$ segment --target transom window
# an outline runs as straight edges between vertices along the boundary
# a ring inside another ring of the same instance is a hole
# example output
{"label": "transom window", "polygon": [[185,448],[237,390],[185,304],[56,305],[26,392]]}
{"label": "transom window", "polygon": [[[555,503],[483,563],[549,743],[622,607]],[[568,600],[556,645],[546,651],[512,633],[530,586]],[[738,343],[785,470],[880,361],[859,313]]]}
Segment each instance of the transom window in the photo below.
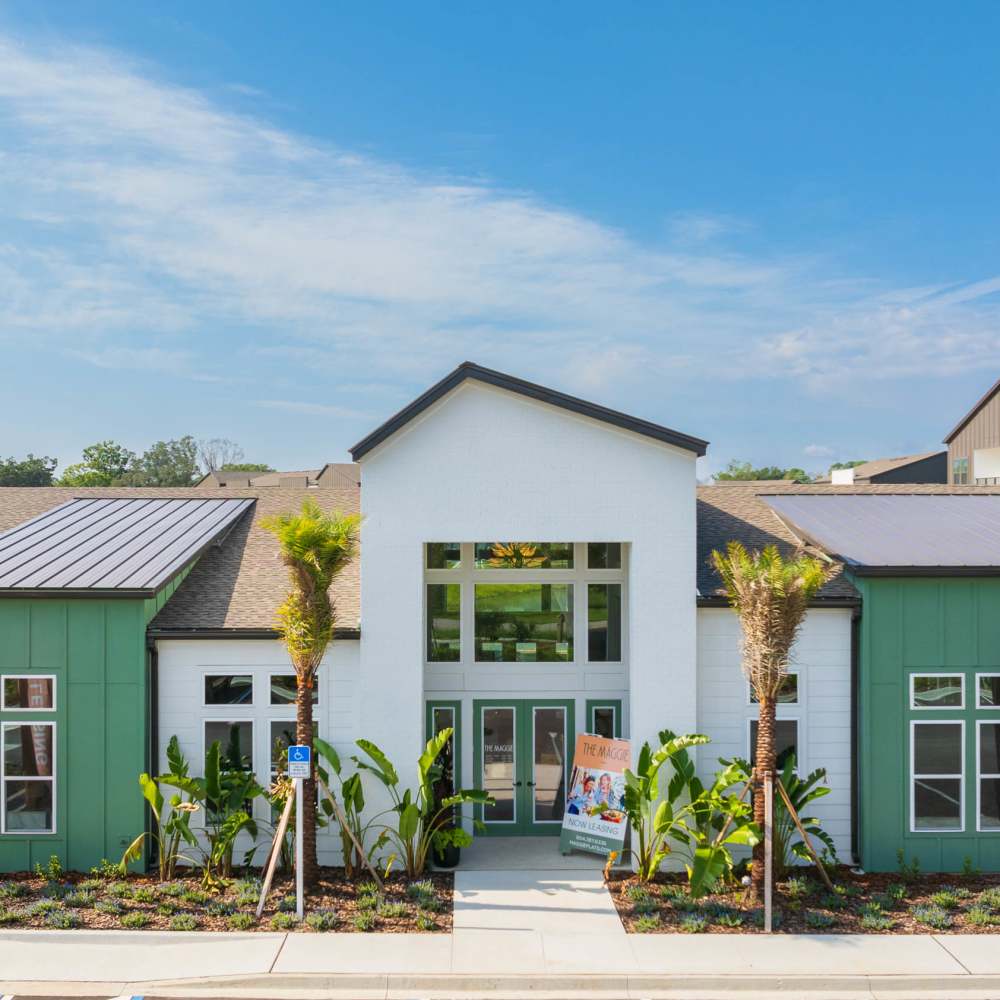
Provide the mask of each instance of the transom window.
{"label": "transom window", "polygon": [[[776,705],[797,705],[799,701],[799,675],[797,671],[789,671],[782,680],[776,699]],[[758,700],[752,684],[748,683],[750,704],[758,704]]]}
{"label": "transom window", "polygon": [[981,673],[976,675],[977,708],[994,709],[1000,708],[1000,673]]}
{"label": "transom window", "polygon": [[625,655],[625,547],[620,543],[583,543],[528,541],[463,542],[435,542],[425,545],[425,655],[427,663],[622,663]]}
{"label": "transom window", "polygon": [[55,695],[56,678],[52,675],[32,675],[4,675],[0,684],[0,710],[11,712],[30,711],[52,711],[56,708]]}
{"label": "transom window", "polygon": [[964,708],[964,675],[959,673],[911,674],[911,708],[918,709]]}

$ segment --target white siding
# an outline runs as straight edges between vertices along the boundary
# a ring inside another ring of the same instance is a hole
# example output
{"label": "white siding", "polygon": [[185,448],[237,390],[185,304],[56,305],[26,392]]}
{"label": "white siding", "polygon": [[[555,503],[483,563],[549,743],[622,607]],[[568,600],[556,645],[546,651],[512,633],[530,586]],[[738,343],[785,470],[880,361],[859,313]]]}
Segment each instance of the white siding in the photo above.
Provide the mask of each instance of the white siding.
{"label": "white siding", "polygon": [[[167,769],[165,750],[171,735],[177,736],[194,774],[200,774],[204,755],[204,721],[250,719],[254,721],[254,766],[258,781],[265,787],[269,784],[270,720],[294,720],[294,706],[269,706],[269,674],[294,672],[282,642],[275,640],[162,640],[158,642],[158,699],[159,765],[161,772]],[[334,745],[344,759],[356,752],[354,741],[360,737],[358,694],[359,641],[335,641],[324,658],[319,671],[319,704],[314,712],[321,737]],[[204,707],[204,676],[215,673],[251,674],[254,679],[254,704],[250,706]],[[317,839],[320,864],[340,864],[339,839],[322,829]],[[270,821],[268,805],[262,801],[256,803],[256,817],[261,824],[257,860],[261,861],[271,834],[263,824]],[[238,846],[237,857],[250,845],[244,837]]]}
{"label": "white siding", "polygon": [[[850,609],[810,610],[793,651],[791,669],[799,671],[799,704],[778,706],[778,718],[796,718],[799,724],[800,772],[825,766],[831,793],[810,806],[809,814],[816,816],[834,839],[841,860],[850,861],[851,741],[850,701],[851,697],[851,613]],[[703,779],[710,778],[720,757],[749,757],[748,721],[757,716],[757,707],[749,701],[749,689],[740,666],[741,630],[737,616],[729,609],[698,609],[698,730],[713,740],[699,755],[698,768]]]}

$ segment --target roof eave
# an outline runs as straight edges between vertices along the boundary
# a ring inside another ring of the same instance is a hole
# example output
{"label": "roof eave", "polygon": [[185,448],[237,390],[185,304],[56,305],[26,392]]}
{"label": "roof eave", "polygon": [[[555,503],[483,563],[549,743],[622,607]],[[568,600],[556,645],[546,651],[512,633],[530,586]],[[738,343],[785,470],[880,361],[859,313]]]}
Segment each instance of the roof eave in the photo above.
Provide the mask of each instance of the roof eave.
{"label": "roof eave", "polygon": [[1000,389],[1000,380],[997,380],[993,385],[968,412],[959,422],[951,432],[943,439],[943,443],[950,445],[952,441],[961,431],[975,416],[979,411]]}
{"label": "roof eave", "polygon": [[862,577],[985,577],[1000,576],[1000,566],[898,566],[877,566],[854,564],[847,567],[852,575]]}

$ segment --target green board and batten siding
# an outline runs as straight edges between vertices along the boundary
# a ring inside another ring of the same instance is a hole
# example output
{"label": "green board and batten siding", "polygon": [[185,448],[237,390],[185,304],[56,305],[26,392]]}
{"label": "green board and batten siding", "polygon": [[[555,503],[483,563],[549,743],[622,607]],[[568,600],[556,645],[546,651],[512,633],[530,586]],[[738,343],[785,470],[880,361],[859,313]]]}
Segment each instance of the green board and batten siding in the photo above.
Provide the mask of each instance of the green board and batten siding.
{"label": "green board and batten siding", "polygon": [[50,674],[56,677],[56,712],[0,712],[0,721],[24,723],[35,719],[56,722],[56,832],[52,834],[0,834],[0,871],[24,871],[56,854],[67,869],[85,871],[103,858],[119,860],[126,845],[145,827],[145,809],[136,777],[147,768],[149,720],[148,713],[146,626],[189,572],[187,567],[150,599],[0,598],[0,674]]}
{"label": "green board and batten siding", "polygon": [[[1000,833],[977,832],[975,721],[998,717],[976,708],[975,675],[977,671],[1000,671],[1000,579],[989,577],[941,578],[856,577],[853,581],[863,597],[859,659],[859,720],[861,807],[861,862],[866,869],[888,871],[897,868],[897,851],[902,848],[908,860],[917,858],[923,871],[961,871],[966,858],[984,871],[1000,871]],[[964,831],[951,833],[915,833],[910,831],[910,721],[965,720],[964,777],[965,788]],[[908,680],[913,673],[946,671],[965,675],[965,709],[911,710]]]}

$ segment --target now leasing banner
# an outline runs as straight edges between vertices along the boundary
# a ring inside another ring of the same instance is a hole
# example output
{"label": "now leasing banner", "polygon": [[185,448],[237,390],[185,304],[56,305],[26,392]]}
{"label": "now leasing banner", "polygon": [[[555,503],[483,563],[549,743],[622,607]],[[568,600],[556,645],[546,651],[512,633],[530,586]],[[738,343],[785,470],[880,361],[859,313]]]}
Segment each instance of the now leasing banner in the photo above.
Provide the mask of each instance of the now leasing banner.
{"label": "now leasing banner", "polygon": [[582,734],[577,737],[572,774],[563,821],[560,844],[561,852],[566,853],[574,849],[603,855],[622,849],[627,825],[623,809],[624,771],[630,764],[630,741]]}

